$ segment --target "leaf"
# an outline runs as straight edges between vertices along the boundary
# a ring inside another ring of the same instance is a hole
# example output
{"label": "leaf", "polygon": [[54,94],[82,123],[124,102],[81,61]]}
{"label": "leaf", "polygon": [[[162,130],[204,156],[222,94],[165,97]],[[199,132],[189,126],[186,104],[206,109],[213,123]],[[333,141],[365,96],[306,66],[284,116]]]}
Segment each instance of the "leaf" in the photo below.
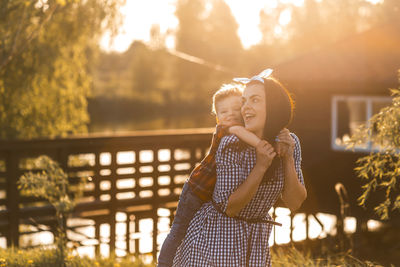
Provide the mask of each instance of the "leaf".
{"label": "leaf", "polygon": [[398,195],[393,203],[392,211],[393,210],[400,209],[400,195]]}
{"label": "leaf", "polygon": [[376,207],[374,209],[378,216],[379,214],[381,220],[387,220],[389,217],[389,207],[391,203],[392,202],[388,199],[387,199],[382,203],[380,204]]}

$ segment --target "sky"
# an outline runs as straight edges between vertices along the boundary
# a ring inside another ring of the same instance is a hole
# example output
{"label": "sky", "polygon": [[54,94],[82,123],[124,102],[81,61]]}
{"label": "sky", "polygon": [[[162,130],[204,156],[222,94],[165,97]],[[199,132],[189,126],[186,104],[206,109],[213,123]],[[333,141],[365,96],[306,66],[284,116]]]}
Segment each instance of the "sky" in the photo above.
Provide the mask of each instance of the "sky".
{"label": "sky", "polygon": [[[110,45],[110,39],[108,34],[105,34],[101,40],[100,45],[103,50],[110,51],[122,52],[128,49],[133,40],[140,40],[146,42],[150,41],[150,27],[155,24],[160,24],[160,30],[163,34],[168,30],[175,30],[179,23],[178,19],[174,16],[176,0],[127,0],[126,5],[122,7],[121,12],[124,17],[124,21],[119,34],[115,37],[114,42]],[[259,29],[259,12],[263,9],[267,10],[275,8],[279,2],[286,3],[290,3],[296,6],[302,6],[305,0],[250,0],[246,1],[240,0],[224,0],[229,6],[239,26],[238,33],[244,48],[246,49],[256,44],[261,41],[262,35]],[[289,23],[291,19],[291,15],[290,10],[286,10],[280,14],[279,23],[283,26]],[[174,39],[172,35],[167,38],[166,42],[167,48],[174,48]],[[365,0],[375,4],[382,2],[384,0]],[[279,27],[276,31],[280,31]]]}

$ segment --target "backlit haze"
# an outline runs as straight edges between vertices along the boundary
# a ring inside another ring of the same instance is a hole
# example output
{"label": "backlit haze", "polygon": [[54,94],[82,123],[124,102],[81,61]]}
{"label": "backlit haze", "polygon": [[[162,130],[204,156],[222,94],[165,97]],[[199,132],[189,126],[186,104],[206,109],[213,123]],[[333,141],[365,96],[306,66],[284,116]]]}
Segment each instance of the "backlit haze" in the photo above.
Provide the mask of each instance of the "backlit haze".
{"label": "backlit haze", "polygon": [[[156,24],[160,25],[160,30],[163,34],[168,30],[174,31],[177,27],[179,23],[178,19],[174,16],[176,0],[158,0],[136,1],[128,0],[126,4],[121,11],[125,19],[119,35],[116,36],[112,45],[109,45],[109,36],[105,35],[101,41],[102,50],[123,52],[127,49],[133,40],[141,40],[147,43],[150,39],[150,30],[151,26]],[[238,34],[244,48],[248,48],[260,41],[262,36],[258,27],[259,21],[259,12],[263,9],[274,9],[278,4],[278,0],[255,0],[249,1],[225,0],[231,9],[232,13],[239,25]],[[279,21],[282,27],[290,22],[291,16],[290,10],[285,10],[281,15]],[[291,3],[296,6],[303,6],[304,0],[279,0],[283,3]],[[174,38],[172,34],[166,41],[167,48],[174,48]]]}
{"label": "backlit haze", "polygon": [[[110,45],[108,33],[104,35],[101,41],[101,48],[106,51],[113,51],[122,52],[128,49],[133,40],[140,40],[146,42],[150,41],[150,28],[154,25],[159,24],[161,33],[166,33],[168,30],[172,32],[167,39],[166,44],[168,48],[174,48],[175,43],[174,41],[173,32],[177,27],[179,22],[175,15],[176,4],[177,0],[148,0],[144,1],[134,0],[127,0],[125,5],[121,11],[124,17],[124,21],[119,34],[115,37],[114,42]],[[249,1],[233,0],[224,0],[229,6],[239,26],[238,30],[238,34],[245,49],[261,41],[262,35],[259,29],[259,14],[262,9],[267,10],[277,8],[279,2],[284,3],[289,3],[295,6],[302,6],[305,0],[253,0]],[[279,18],[280,25],[284,26],[290,23],[291,19],[291,9],[285,9],[281,14]],[[385,0],[365,0],[375,5],[381,3]],[[283,29],[278,26],[275,30],[275,34],[281,34]]]}

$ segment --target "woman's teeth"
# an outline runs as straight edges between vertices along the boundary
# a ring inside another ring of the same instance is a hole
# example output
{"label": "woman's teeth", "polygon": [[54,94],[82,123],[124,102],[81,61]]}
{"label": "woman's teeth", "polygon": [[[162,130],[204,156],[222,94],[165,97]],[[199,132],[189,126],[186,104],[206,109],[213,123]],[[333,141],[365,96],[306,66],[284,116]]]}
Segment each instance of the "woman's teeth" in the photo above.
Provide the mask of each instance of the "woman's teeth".
{"label": "woman's teeth", "polygon": [[255,116],[251,114],[245,114],[245,119],[248,120],[246,119],[250,119]]}

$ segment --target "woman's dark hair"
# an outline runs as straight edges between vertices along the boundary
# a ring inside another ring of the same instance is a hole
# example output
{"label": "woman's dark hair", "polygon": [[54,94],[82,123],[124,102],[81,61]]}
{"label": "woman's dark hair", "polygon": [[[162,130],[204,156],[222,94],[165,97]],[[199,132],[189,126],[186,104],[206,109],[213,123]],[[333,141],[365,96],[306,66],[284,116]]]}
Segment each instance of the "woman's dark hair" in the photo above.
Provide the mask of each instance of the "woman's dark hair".
{"label": "woman's dark hair", "polygon": [[[276,142],[275,139],[278,135],[281,130],[286,127],[291,123],[293,116],[294,106],[293,101],[288,91],[279,81],[272,77],[267,77],[269,78],[264,79],[264,84],[256,80],[252,81],[247,85],[256,84],[263,84],[265,93],[266,107],[266,120],[263,133],[263,139],[267,141],[274,146]],[[270,178],[274,177],[275,171],[279,166],[280,162],[279,158],[276,156],[264,176],[263,182],[267,182]]]}

